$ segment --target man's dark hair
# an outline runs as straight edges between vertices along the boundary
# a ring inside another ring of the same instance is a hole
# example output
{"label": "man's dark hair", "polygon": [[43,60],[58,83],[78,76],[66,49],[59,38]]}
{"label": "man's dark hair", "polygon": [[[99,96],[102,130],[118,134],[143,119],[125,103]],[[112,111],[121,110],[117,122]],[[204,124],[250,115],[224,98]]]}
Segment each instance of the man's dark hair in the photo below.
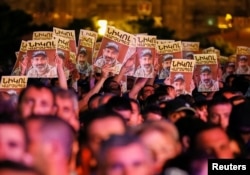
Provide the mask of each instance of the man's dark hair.
{"label": "man's dark hair", "polygon": [[[107,154],[110,149],[119,147],[123,147],[136,143],[141,145],[142,149],[144,148],[145,150],[145,154],[148,152],[147,148],[143,145],[138,137],[134,135],[129,133],[126,133],[122,135],[112,135],[109,139],[102,142],[101,145],[98,157],[98,162],[100,167],[103,168],[103,166],[105,166],[106,159],[108,155]],[[150,156],[150,153],[149,154]]]}
{"label": "man's dark hair", "polygon": [[51,142],[55,141],[59,142],[62,147],[64,152],[64,156],[69,159],[70,159],[72,150],[72,145],[74,140],[76,136],[76,134],[72,126],[62,119],[56,116],[52,115],[32,115],[27,119],[27,123],[28,122],[36,121],[40,123],[39,130],[42,140],[52,141]]}
{"label": "man's dark hair", "polygon": [[54,94],[52,90],[49,86],[47,86],[42,83],[35,83],[37,84],[33,84],[29,85],[20,92],[18,100],[18,105],[20,105],[21,101],[22,103],[23,98],[25,95],[29,90],[29,89],[33,88],[38,89],[40,90],[44,88],[45,89],[46,89],[51,92],[52,96],[53,96],[53,100],[55,101]]}
{"label": "man's dark hair", "polygon": [[[102,90],[104,93],[113,93],[119,96],[120,96],[121,92],[121,87],[114,79],[114,77],[109,77],[104,81],[103,85]],[[117,86],[112,86],[112,83],[116,85]]]}
{"label": "man's dark hair", "polygon": [[117,111],[122,110],[128,110],[132,111],[132,107],[131,106],[130,101],[129,99],[124,97],[115,96],[110,99],[109,100],[106,105],[107,108],[111,110]]}
{"label": "man's dark hair", "polygon": [[[112,118],[116,118],[120,119],[124,126],[125,129],[126,127],[126,122],[124,118],[119,114],[118,113],[108,109],[107,108],[106,106],[100,106],[99,108],[91,110],[87,110],[83,112],[80,113],[80,122],[81,126],[83,126],[80,131],[80,144],[86,143],[89,139],[88,133],[89,131],[89,129],[92,123],[96,121],[96,120],[109,118],[112,117]],[[105,126],[103,127],[107,127],[109,126]]]}

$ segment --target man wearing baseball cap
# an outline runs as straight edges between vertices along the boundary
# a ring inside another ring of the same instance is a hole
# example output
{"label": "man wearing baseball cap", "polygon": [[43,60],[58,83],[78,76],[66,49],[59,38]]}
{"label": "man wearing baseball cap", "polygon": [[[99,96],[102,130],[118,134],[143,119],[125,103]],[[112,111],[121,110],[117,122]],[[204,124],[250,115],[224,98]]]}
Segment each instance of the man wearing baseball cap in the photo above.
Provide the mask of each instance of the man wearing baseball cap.
{"label": "man wearing baseball cap", "polygon": [[209,66],[205,65],[206,66],[202,66],[200,70],[200,77],[201,81],[198,87],[198,91],[205,92],[217,91],[219,90],[219,86],[218,81],[216,81],[212,79],[212,75],[211,68]]}
{"label": "man wearing baseball cap", "polygon": [[79,51],[77,57],[77,62],[76,67],[78,71],[81,74],[85,74],[83,75],[89,76],[91,71],[92,71],[92,67],[91,66],[87,60],[88,56],[86,48],[82,47]]}
{"label": "man wearing baseball cap", "polygon": [[27,75],[28,77],[41,78],[50,78],[57,77],[57,68],[55,66],[49,65],[48,60],[47,53],[44,51],[35,51],[32,56],[31,61],[32,67],[28,70]]}
{"label": "man wearing baseball cap", "polygon": [[184,75],[180,73],[177,73],[174,77],[173,83],[172,85],[175,89],[177,97],[178,96],[182,94],[191,94],[189,93],[185,90],[186,87]]}
{"label": "man wearing baseball cap", "polygon": [[119,55],[119,47],[117,43],[113,42],[108,42],[103,50],[102,56],[98,58],[97,59],[94,65],[101,68],[102,67],[105,65],[110,65],[113,69],[112,73],[113,72],[115,74],[119,74],[122,64],[117,60]]}
{"label": "man wearing baseball cap", "polygon": [[248,64],[248,57],[244,55],[241,55],[238,60],[238,66],[236,70],[236,74],[250,74],[250,66]]}
{"label": "man wearing baseball cap", "polygon": [[135,77],[136,77],[153,78],[154,76],[153,58],[152,51],[150,49],[143,49],[139,54],[139,60],[140,64],[135,72]]}
{"label": "man wearing baseball cap", "polygon": [[169,77],[170,69],[171,62],[173,58],[173,55],[169,54],[165,54],[162,58],[162,68],[159,74],[159,79],[164,79],[168,77]]}

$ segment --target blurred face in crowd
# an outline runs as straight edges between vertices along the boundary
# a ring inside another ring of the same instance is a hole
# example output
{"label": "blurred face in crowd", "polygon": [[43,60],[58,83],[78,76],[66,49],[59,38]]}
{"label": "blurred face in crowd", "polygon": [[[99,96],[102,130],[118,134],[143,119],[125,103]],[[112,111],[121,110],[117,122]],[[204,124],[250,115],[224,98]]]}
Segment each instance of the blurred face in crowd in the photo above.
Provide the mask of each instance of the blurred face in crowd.
{"label": "blurred face in crowd", "polygon": [[149,96],[153,94],[154,94],[155,90],[154,87],[150,86],[145,86],[143,89],[142,95],[142,99],[144,100]]}
{"label": "blurred face in crowd", "polygon": [[105,175],[130,175],[134,174],[139,175],[151,175],[153,174],[152,169],[152,159],[149,154],[143,146],[138,143],[134,143],[124,146],[111,148],[107,151],[106,156],[107,154],[105,166],[103,173]]}
{"label": "blurred face in crowd", "polygon": [[35,87],[30,87],[26,92],[23,97],[19,105],[20,112],[22,117],[25,118],[26,118],[32,114],[37,114],[41,115],[48,114],[53,114],[54,112],[54,98],[52,93],[49,89],[45,88],[41,88],[39,89]]}
{"label": "blurred face in crowd", "polygon": [[144,144],[150,149],[153,154],[153,155],[155,162],[154,161],[155,170],[156,172],[160,172],[165,162],[170,159],[175,157],[179,153],[180,147],[174,139],[170,134],[165,133],[161,131],[155,129],[153,130],[154,129],[147,131],[140,136],[141,139]]}
{"label": "blurred face in crowd", "polygon": [[[100,119],[98,119],[92,122],[88,129],[88,135],[89,141],[88,139],[88,144],[90,148],[93,152],[96,155],[100,147],[100,146],[101,141],[108,139],[112,134],[123,134],[125,131],[125,127],[122,120],[120,118],[111,116],[106,118]],[[107,126],[109,127],[104,127]]]}
{"label": "blurred face in crowd", "polygon": [[184,80],[176,80],[178,81],[173,81],[175,82],[171,85],[174,86],[176,93],[177,96],[179,96],[179,95],[184,93],[185,91],[185,84]]}
{"label": "blurred face in crowd", "polygon": [[200,150],[205,152],[209,155],[215,156],[216,158],[227,159],[234,158],[233,152],[230,146],[230,141],[228,136],[225,131],[221,128],[217,127],[218,128],[214,128],[203,131],[201,133],[200,132],[196,138],[196,147]]}
{"label": "blurred face in crowd", "polygon": [[228,73],[233,73],[235,70],[236,69],[232,66],[227,66],[226,71]]}
{"label": "blurred face in crowd", "polygon": [[24,131],[22,127],[16,124],[0,124],[0,160],[6,160],[17,161],[21,161],[24,156],[26,150],[25,147],[26,146],[25,137]]}
{"label": "blurred face in crowd", "polygon": [[117,60],[119,53],[118,51],[113,48],[104,48],[103,51],[103,56],[106,62],[106,64],[111,64],[115,62],[115,60]]}
{"label": "blurred face in crowd", "polygon": [[162,62],[162,66],[164,69],[168,69],[166,68],[170,69],[171,63],[171,61],[173,60],[169,59]]}
{"label": "blurred face in crowd", "polygon": [[142,56],[139,60],[140,60],[140,64],[143,69],[147,71],[153,71],[151,69],[152,63],[153,65],[153,60],[151,55],[146,55]]}
{"label": "blurred face in crowd", "polygon": [[86,63],[85,62],[87,61],[87,55],[83,54],[80,53],[77,58],[78,58],[78,64],[82,65]]}
{"label": "blurred face in crowd", "polygon": [[46,56],[39,55],[37,56],[32,58],[31,61],[32,66],[38,71],[38,72],[43,73],[46,71],[47,63],[48,65],[48,60]]}
{"label": "blurred face in crowd", "polygon": [[229,120],[230,114],[232,110],[232,105],[229,103],[225,104],[220,104],[213,106],[209,109],[209,122],[220,125],[223,129],[227,129],[228,123],[229,125]]}
{"label": "blurred face in crowd", "polygon": [[248,66],[248,61],[244,59],[241,59],[241,61],[240,59],[238,63],[239,67],[243,67],[243,68]]}
{"label": "blurred face in crowd", "polygon": [[30,141],[29,146],[29,153],[31,154],[32,158],[32,165],[37,168],[40,172],[42,172],[44,171],[44,167],[49,158],[48,151],[47,153],[48,148],[48,144],[47,147],[46,147],[42,138],[41,134],[39,130],[41,126],[40,122],[35,120],[30,120],[32,121],[28,121],[26,126],[27,126],[29,141]]}
{"label": "blurred face in crowd", "polygon": [[200,78],[202,82],[203,83],[208,86],[211,84],[212,77],[211,72],[207,71],[204,71],[206,72],[203,72],[200,74]]}
{"label": "blurred face in crowd", "polygon": [[57,115],[66,121],[77,131],[78,131],[79,127],[78,115],[78,111],[74,106],[74,104],[73,99],[69,98],[61,98],[60,96],[56,96],[56,97]]}

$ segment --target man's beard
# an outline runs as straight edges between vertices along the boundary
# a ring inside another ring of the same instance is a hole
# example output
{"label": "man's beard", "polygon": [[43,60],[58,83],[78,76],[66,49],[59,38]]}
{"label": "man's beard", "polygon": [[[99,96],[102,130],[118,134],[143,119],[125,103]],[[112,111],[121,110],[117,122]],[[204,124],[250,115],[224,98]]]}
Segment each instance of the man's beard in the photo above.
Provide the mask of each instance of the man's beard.
{"label": "man's beard", "polygon": [[46,71],[47,65],[48,64],[38,64],[40,65],[36,65],[35,67],[38,72],[44,73]]}
{"label": "man's beard", "polygon": [[105,63],[108,64],[113,64],[115,61],[115,59],[111,57],[105,57]]}

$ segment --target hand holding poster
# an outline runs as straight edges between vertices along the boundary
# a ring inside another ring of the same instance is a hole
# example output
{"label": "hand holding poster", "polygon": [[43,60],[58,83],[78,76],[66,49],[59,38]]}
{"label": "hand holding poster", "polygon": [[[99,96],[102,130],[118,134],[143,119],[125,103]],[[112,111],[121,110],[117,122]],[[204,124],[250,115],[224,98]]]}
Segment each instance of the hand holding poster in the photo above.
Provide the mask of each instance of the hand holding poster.
{"label": "hand holding poster", "polygon": [[196,64],[194,72],[194,77],[197,81],[198,89],[199,92],[206,92],[217,91],[219,90],[218,73],[218,68],[217,55],[215,54],[194,54],[194,59],[195,57]]}
{"label": "hand holding poster", "polygon": [[11,75],[17,76],[21,75],[25,75],[26,68],[25,66],[27,61],[26,57],[27,47],[27,42],[23,40],[22,40],[19,52],[18,53],[16,61],[12,71]]}
{"label": "hand holding poster", "polygon": [[175,89],[177,97],[178,96],[182,94],[191,94],[193,89],[194,89],[193,80],[192,80],[194,68],[195,66],[195,62],[194,60],[180,59],[173,59],[171,63],[170,72],[170,80],[171,84]]}
{"label": "hand holding poster", "polygon": [[236,74],[245,74],[250,75],[250,48],[245,46],[238,46],[236,50],[236,58],[237,62],[235,75]]}

